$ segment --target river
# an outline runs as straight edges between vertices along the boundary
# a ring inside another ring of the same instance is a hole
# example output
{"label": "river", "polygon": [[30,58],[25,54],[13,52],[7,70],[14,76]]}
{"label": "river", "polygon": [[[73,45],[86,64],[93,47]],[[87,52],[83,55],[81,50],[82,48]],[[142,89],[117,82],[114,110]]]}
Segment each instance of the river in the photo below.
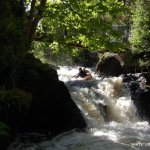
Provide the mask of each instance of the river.
{"label": "river", "polygon": [[[78,71],[78,67],[61,67],[58,71],[59,79],[64,81],[70,92],[72,98],[80,109],[88,125],[88,126],[85,132],[78,132],[74,130],[64,133],[55,137],[54,139],[50,140],[47,136],[34,133],[30,134],[19,135],[7,150],[150,150],[150,126],[148,122],[143,120],[140,120],[137,115],[137,111],[131,99],[129,89],[127,85],[122,84],[122,77],[101,78],[96,76],[91,68],[88,68],[93,76],[93,79],[89,81],[85,81],[78,79],[72,78]],[[32,140],[32,137],[37,137],[38,141]]]}

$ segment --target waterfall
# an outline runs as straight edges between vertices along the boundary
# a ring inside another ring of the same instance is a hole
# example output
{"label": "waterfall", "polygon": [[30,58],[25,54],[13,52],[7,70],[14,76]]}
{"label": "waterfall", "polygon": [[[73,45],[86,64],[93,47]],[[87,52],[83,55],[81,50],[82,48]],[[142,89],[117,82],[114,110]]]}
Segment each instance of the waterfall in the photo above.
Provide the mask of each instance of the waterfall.
{"label": "waterfall", "polygon": [[78,67],[61,67],[58,71],[59,79],[65,83],[69,90],[72,98],[80,109],[88,125],[88,128],[86,132],[79,132],[73,131],[67,132],[57,136],[52,140],[45,139],[38,143],[21,143],[13,149],[13,145],[17,145],[19,138],[14,142],[8,150],[26,150],[26,148],[29,150],[92,150],[128,150],[150,150],[150,127],[148,122],[140,120],[137,116],[137,111],[132,101],[130,95],[129,87],[122,83],[122,77],[113,77],[105,78],[97,77],[94,73],[92,68],[88,68],[93,76],[92,80],[85,81],[79,78],[79,79],[72,78],[78,71]]}
{"label": "waterfall", "polygon": [[[125,123],[129,121],[135,122],[139,119],[136,116],[136,109],[131,100],[128,87],[127,86],[123,86],[121,77],[101,78],[95,76],[91,70],[91,72],[94,77],[92,80],[88,81],[73,79],[69,81],[65,80],[66,74],[62,74],[67,72],[67,70],[63,70],[66,68],[62,68],[62,71],[60,68],[59,72],[60,76],[60,80],[63,80],[69,89],[73,99],[81,110],[82,110],[84,116],[87,121],[89,126],[91,126],[91,128],[98,128],[100,124],[107,122],[114,121],[120,123]],[[70,78],[70,72],[76,72],[78,68],[73,69],[69,71],[68,69],[68,78]]]}

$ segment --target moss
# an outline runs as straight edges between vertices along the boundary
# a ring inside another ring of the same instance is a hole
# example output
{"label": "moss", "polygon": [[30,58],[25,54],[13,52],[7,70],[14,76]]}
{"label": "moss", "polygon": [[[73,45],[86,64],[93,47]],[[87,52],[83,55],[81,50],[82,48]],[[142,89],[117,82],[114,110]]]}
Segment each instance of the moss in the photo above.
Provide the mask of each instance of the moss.
{"label": "moss", "polygon": [[9,126],[11,129],[11,133],[16,133],[20,125],[20,124],[25,117],[28,113],[29,112],[32,101],[32,97],[30,93],[22,90],[20,89],[11,89],[13,90],[2,91],[1,89],[0,94],[0,121],[4,122],[9,125]]}
{"label": "moss", "polygon": [[99,55],[99,59],[102,60],[104,60],[112,56],[113,56],[114,53],[111,53],[107,52],[101,55]]}
{"label": "moss", "polygon": [[28,92],[22,90],[18,88],[14,88],[16,89],[13,89],[10,91],[8,93],[5,97],[7,100],[11,100],[15,101],[18,105],[19,106],[20,104],[23,110],[21,111],[25,111],[25,112],[29,110],[31,105],[32,99],[32,95]]}
{"label": "moss", "polygon": [[9,102],[7,103],[12,102],[16,103],[17,106],[18,104],[18,109],[22,108],[24,110],[19,110],[22,111],[26,111],[24,112],[28,111],[31,105],[32,99],[32,95],[30,93],[17,88],[11,90],[5,91],[7,90],[1,90],[0,93],[0,100],[2,101]]}
{"label": "moss", "polygon": [[6,148],[9,143],[10,139],[10,134],[9,136],[10,132],[10,129],[8,125],[3,122],[0,122],[0,146],[1,150],[6,149]]}

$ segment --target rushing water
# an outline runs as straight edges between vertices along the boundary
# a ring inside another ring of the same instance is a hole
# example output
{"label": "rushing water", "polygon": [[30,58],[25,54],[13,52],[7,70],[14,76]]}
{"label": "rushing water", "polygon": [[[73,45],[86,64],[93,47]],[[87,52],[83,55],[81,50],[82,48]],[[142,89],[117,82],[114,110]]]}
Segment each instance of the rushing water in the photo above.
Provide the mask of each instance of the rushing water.
{"label": "rushing water", "polygon": [[[93,75],[93,79],[89,81],[84,81],[80,79],[76,79],[71,77],[78,72],[78,68],[66,67],[62,67],[58,70],[59,78],[60,80],[64,81],[70,92],[72,98],[75,102],[82,112],[88,125],[87,132],[80,132],[72,131],[64,133],[58,136],[51,140],[43,135],[34,134],[30,135],[22,135],[16,139],[12,145],[7,150],[150,150],[150,125],[145,121],[139,119],[136,114],[137,111],[131,100],[129,91],[128,87],[122,84],[122,77],[104,78],[100,78],[94,75],[94,74],[90,68],[89,69]],[[31,137],[39,137],[42,140],[34,143],[31,139]],[[21,140],[23,138],[26,140]]]}

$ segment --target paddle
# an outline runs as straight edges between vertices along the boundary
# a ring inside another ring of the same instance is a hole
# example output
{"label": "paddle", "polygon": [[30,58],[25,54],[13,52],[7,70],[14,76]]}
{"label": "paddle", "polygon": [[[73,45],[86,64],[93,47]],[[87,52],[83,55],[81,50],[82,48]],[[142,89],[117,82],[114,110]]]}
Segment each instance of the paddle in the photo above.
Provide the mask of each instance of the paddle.
{"label": "paddle", "polygon": [[79,74],[77,72],[77,74],[73,76],[68,80],[70,80]]}

